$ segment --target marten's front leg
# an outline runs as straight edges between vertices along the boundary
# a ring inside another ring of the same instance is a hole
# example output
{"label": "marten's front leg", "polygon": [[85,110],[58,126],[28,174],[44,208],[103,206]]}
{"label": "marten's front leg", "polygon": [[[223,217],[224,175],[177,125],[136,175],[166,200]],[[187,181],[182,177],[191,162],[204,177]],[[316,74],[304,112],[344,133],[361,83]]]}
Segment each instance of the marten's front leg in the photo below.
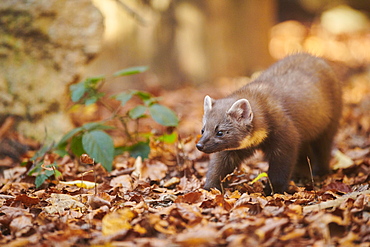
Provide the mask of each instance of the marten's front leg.
{"label": "marten's front leg", "polygon": [[[284,134],[284,131],[275,131],[275,134],[270,135],[270,140],[266,142],[266,144],[263,148],[264,153],[266,158],[269,163],[268,176],[271,182],[273,189],[273,193],[283,193],[287,190],[294,168],[296,165],[298,157],[300,142],[298,137],[298,133],[292,125],[290,125],[289,134]],[[265,190],[266,196],[272,193],[271,189],[269,185],[267,185]]]}
{"label": "marten's front leg", "polygon": [[211,159],[206,177],[206,182],[204,188],[208,190],[211,188],[218,188],[221,192],[221,181],[229,174],[234,171],[234,169],[240,165],[244,159],[253,155],[254,151],[252,150],[236,150],[232,151],[223,151],[215,153]]}

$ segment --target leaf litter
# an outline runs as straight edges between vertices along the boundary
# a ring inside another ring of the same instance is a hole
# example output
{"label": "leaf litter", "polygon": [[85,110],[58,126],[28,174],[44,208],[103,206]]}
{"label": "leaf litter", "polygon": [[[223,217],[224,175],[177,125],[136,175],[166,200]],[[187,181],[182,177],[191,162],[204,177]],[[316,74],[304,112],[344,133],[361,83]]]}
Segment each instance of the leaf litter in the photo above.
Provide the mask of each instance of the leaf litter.
{"label": "leaf litter", "polygon": [[348,135],[339,134],[336,145],[341,151],[335,162],[335,172],[322,181],[317,180],[315,185],[299,186],[291,182],[290,193],[268,196],[262,195],[262,186],[267,181],[263,172],[266,168],[266,164],[258,159],[249,161],[228,177],[229,187],[224,188],[224,194],[217,190],[206,191],[202,189],[208,158],[193,147],[197,137],[179,140],[177,144],[164,146],[160,143],[154,141],[150,144],[152,151],[150,158],[143,160],[139,157],[135,159],[124,155],[116,158],[113,171],[109,173],[105,172],[98,163],[95,167],[97,178],[96,184],[90,171],[92,167],[77,163],[70,157],[57,159],[63,177],[70,181],[49,181],[38,189],[35,188],[34,181],[16,166],[6,170],[8,175],[2,179],[0,202],[1,244],[9,246],[48,246],[52,240],[54,246],[162,246],[166,245],[181,246],[325,246],[329,245],[350,246],[367,246],[370,242],[370,191],[369,184],[370,152],[366,142],[359,146],[349,147],[342,141],[350,139],[355,129],[345,125],[340,132]]}
{"label": "leaf litter", "polygon": [[[260,159],[258,154],[225,179],[229,184],[222,193],[217,190],[206,191],[202,189],[209,160],[208,156],[195,150],[196,134],[201,127],[202,107],[196,104],[189,111],[189,104],[171,99],[183,99],[182,95],[191,95],[198,104],[206,93],[189,87],[170,92],[162,92],[163,98],[171,101],[164,103],[177,111],[182,120],[178,129],[178,141],[174,144],[164,144],[155,139],[150,142],[151,152],[148,159],[132,158],[125,154],[115,157],[112,172],[105,171],[100,164],[90,165],[79,163],[79,157],[56,157],[55,161],[63,179],[49,178],[43,185],[36,189],[34,177],[27,176],[27,169],[18,165],[9,166],[9,160],[0,160],[0,167],[4,171],[0,179],[0,245],[13,246],[55,246],[370,246],[370,188],[369,184],[370,168],[370,130],[368,110],[370,86],[362,91],[355,91],[357,104],[352,103],[354,99],[347,90],[342,126],[337,135],[332,163],[333,173],[324,179],[314,178],[314,183],[298,184],[291,182],[289,193],[267,196],[263,194],[263,187],[267,182],[265,175],[267,164]],[[352,83],[364,83],[356,80]],[[27,153],[25,158],[33,156]]]}

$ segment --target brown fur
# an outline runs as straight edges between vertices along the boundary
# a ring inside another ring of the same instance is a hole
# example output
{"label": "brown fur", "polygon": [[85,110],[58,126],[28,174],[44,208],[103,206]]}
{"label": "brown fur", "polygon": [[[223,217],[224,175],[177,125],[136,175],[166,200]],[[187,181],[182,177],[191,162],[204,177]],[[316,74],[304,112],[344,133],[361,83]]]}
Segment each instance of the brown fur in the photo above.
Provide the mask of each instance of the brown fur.
{"label": "brown fur", "polygon": [[269,68],[256,79],[225,98],[213,101],[208,95],[205,99],[202,136],[197,145],[198,149],[206,153],[215,153],[210,163],[205,188],[221,188],[220,182],[225,176],[233,171],[245,159],[251,156],[256,149],[261,149],[269,163],[268,174],[275,192],[282,193],[286,190],[294,168],[303,176],[309,176],[308,164],[305,158],[309,157],[313,166],[314,174],[323,175],[329,172],[330,155],[333,138],[337,130],[342,107],[341,92],[341,86],[332,69],[325,60],[306,54],[297,54],[285,58]]}

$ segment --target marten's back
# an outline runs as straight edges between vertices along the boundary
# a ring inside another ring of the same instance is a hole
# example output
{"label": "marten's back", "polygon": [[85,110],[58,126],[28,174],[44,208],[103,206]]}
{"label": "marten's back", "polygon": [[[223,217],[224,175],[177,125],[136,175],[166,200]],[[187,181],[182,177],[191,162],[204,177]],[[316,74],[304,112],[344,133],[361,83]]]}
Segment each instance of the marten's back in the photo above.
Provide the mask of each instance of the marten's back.
{"label": "marten's back", "polygon": [[291,118],[299,131],[302,139],[307,140],[314,138],[322,132],[333,121],[338,121],[340,117],[342,104],[341,95],[341,86],[332,69],[324,59],[319,58],[306,54],[297,54],[286,58],[276,63],[265,71],[255,80],[234,93],[233,95],[242,98],[247,98],[250,102],[253,109],[261,109],[268,112],[272,109],[267,109],[266,102],[262,103],[263,99],[269,101],[269,105],[275,104],[276,107],[270,107],[275,111],[280,108],[287,116]]}

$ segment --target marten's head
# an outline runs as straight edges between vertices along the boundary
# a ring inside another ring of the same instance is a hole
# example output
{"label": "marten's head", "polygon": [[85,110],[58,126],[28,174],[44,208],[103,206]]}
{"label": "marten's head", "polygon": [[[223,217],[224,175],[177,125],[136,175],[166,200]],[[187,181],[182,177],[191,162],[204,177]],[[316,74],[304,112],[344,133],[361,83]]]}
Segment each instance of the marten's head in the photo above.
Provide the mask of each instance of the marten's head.
{"label": "marten's head", "polygon": [[196,146],[200,151],[207,153],[212,153],[227,150],[236,150],[251,147],[259,144],[264,137],[261,140],[261,135],[255,132],[255,126],[253,126],[253,112],[250,104],[247,99],[242,99],[226,98],[218,100],[215,100],[208,96],[206,96],[204,100],[204,110],[203,123],[202,136]]}

